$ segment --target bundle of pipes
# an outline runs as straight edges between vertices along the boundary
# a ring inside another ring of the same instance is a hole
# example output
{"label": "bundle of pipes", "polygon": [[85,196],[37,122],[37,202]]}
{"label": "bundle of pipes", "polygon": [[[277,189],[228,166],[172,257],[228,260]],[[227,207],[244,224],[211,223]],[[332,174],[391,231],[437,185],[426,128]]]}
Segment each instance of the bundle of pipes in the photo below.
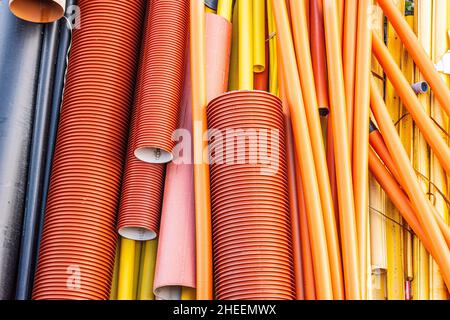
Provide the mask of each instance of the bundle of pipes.
{"label": "bundle of pipes", "polygon": [[[0,76],[20,80],[27,94],[9,88],[18,81],[0,82],[6,101],[6,121],[0,123],[7,135],[0,139],[0,186],[6,207],[0,211],[0,228],[8,231],[0,239],[0,298],[14,297],[14,282],[17,274],[16,299],[44,299],[136,299],[141,300],[282,299],[286,300],[449,299],[450,282],[450,248],[449,205],[450,148],[448,141],[450,106],[449,75],[445,74],[450,4],[445,0],[194,0],[188,1],[156,0],[118,3],[104,0],[79,0],[83,28],[74,30],[60,121],[58,117],[70,31],[64,25],[72,13],[59,22],[44,26],[17,21],[10,13],[0,16],[0,23],[7,32],[0,34],[0,56],[12,59],[11,49],[28,59],[15,59],[11,69],[0,70]],[[75,1],[3,1],[17,17],[33,22],[53,22]],[[33,267],[38,245],[40,254],[34,281]],[[12,139],[18,135],[24,140],[13,148]],[[54,156],[53,147],[57,121],[59,126]],[[22,242],[18,238],[23,215]]]}

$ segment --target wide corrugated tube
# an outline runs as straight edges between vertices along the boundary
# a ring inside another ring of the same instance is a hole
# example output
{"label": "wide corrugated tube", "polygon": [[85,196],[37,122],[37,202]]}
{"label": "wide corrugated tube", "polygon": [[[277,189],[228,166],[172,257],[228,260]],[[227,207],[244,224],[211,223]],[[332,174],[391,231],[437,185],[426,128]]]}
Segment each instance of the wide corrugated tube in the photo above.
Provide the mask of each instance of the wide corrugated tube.
{"label": "wide corrugated tube", "polygon": [[138,159],[151,163],[167,163],[173,159],[172,150],[174,145],[171,134],[178,128],[179,112],[182,94],[185,58],[185,52],[189,22],[189,1],[152,0],[149,18],[151,22],[145,36],[143,53],[141,63],[140,78],[143,84],[143,89],[137,101],[138,105],[137,126],[135,145],[135,154]]}
{"label": "wide corrugated tube", "polygon": [[285,134],[281,101],[277,97],[262,91],[235,91],[220,96],[210,102],[207,109],[208,123],[210,130],[211,188],[215,285],[216,298],[226,300],[259,299],[295,299],[295,291],[289,207],[287,168],[285,149]]}
{"label": "wide corrugated tube", "polygon": [[113,268],[117,237],[115,227],[122,171],[125,156],[130,107],[132,102],[142,23],[145,11],[145,1],[79,0],[79,5],[83,15],[81,28],[74,31],[72,48],[54,158],[44,226],[33,295],[33,299],[108,299]]}

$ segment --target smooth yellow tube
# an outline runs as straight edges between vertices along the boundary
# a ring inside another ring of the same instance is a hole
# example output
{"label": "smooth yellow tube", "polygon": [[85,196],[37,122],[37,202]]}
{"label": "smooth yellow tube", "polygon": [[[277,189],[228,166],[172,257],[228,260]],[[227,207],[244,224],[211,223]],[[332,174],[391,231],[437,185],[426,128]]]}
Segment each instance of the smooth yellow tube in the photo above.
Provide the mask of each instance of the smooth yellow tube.
{"label": "smooth yellow tube", "polygon": [[113,272],[113,276],[111,285],[110,296],[109,300],[117,300],[117,294],[119,267],[120,247],[120,242],[119,240],[116,249],[115,259]]}
{"label": "smooth yellow tube", "polygon": [[253,80],[254,76],[253,71],[253,30],[252,7],[252,0],[238,0],[238,13],[239,47],[239,90],[253,90]]}
{"label": "smooth yellow tube", "polygon": [[231,21],[232,13],[233,0],[218,0],[217,9],[217,14],[220,16],[224,17],[226,20]]}
{"label": "smooth yellow tube", "polygon": [[208,13],[214,13],[212,14],[216,13],[214,10],[205,5],[205,12]]}
{"label": "smooth yellow tube", "polygon": [[135,248],[134,272],[133,281],[133,300],[137,300],[136,299],[139,293],[139,283],[140,273],[139,275],[140,267],[141,252],[142,246],[142,242],[140,241],[136,241]]}
{"label": "smooth yellow tube", "polygon": [[277,46],[276,41],[276,27],[275,23],[272,9],[271,0],[267,0],[266,6],[267,6],[268,31],[269,35],[269,89],[270,93],[278,96],[279,92],[278,83]]}
{"label": "smooth yellow tube", "polygon": [[238,22],[239,21],[238,16],[238,6],[236,5],[233,11],[232,26],[232,37],[231,52],[230,59],[229,78],[229,82],[228,87],[229,91],[238,90],[239,86],[239,40],[238,42],[239,37]]}
{"label": "smooth yellow tube", "polygon": [[195,300],[196,298],[196,292],[195,288],[186,287],[182,287],[181,292],[181,300]]}
{"label": "smooth yellow tube", "polygon": [[145,241],[142,246],[140,266],[140,273],[139,290],[138,300],[154,300],[153,286],[155,270],[158,241],[156,238],[155,240]]}
{"label": "smooth yellow tube", "polygon": [[265,0],[253,0],[253,63],[253,72],[258,73],[264,72],[266,66],[265,65]]}
{"label": "smooth yellow tube", "polygon": [[136,241],[125,238],[121,238],[121,248],[120,253],[119,272],[118,289],[117,300],[133,300],[133,288],[134,272],[135,274],[134,268],[136,244]]}

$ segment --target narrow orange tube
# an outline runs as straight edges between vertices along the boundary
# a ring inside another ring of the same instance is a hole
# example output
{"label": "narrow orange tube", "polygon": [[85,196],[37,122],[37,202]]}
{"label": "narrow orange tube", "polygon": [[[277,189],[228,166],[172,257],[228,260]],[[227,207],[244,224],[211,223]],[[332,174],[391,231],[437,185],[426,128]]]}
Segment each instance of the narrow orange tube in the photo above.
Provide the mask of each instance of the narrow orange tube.
{"label": "narrow orange tube", "polygon": [[443,236],[432,212],[432,206],[426,198],[417,181],[417,178],[414,170],[405,151],[387,110],[382,97],[378,90],[375,80],[371,76],[371,107],[382,133],[385,138],[385,142],[396,165],[397,169],[401,168],[399,172],[400,177],[404,184],[405,189],[414,207],[417,211],[418,219],[423,227],[431,242],[431,246],[439,253],[435,258],[441,269],[442,275],[448,288],[450,288],[450,252]]}
{"label": "narrow orange tube", "polygon": [[207,142],[203,140],[203,133],[207,131],[206,112],[206,61],[205,38],[205,24],[204,1],[200,0],[192,0],[190,6],[191,71],[192,95],[193,139],[194,161],[194,183],[195,205],[196,241],[196,264],[197,300],[213,300],[213,271],[211,216],[209,167],[206,161],[203,161],[203,151],[208,147]]}
{"label": "narrow orange tube", "polygon": [[[344,34],[345,14],[346,6],[346,2],[350,2],[348,1],[342,0],[337,0],[338,15],[337,18],[338,18],[339,34],[341,45],[343,40]],[[356,2],[354,1],[349,1],[351,2]]]}
{"label": "narrow orange tube", "polygon": [[305,200],[308,216],[308,223],[310,230],[316,286],[316,290],[317,298],[323,300],[331,300],[333,296],[330,268],[325,231],[320,200],[318,196],[319,190],[311,143],[304,106],[299,76],[297,70],[295,54],[286,5],[284,1],[278,1],[272,0],[272,8],[276,24],[278,40],[280,41],[280,55],[283,62],[285,89],[288,102],[290,106],[290,110],[292,119],[292,124],[297,154],[302,156],[299,159],[300,168],[304,189]]}
{"label": "narrow orange tube", "polygon": [[345,109],[346,107],[341,54],[341,46],[339,42],[338,29],[337,9],[335,0],[324,0],[324,10],[325,32],[327,55],[331,110],[332,126],[333,130],[337,184],[340,216],[342,256],[344,271],[344,278],[346,298],[352,300],[359,300],[361,296],[360,283],[359,285],[358,251],[355,214],[349,143],[346,115]]}
{"label": "narrow orange tube", "polygon": [[[367,13],[371,0],[359,0],[358,5],[358,14],[357,37],[355,88],[354,96],[355,106],[353,123],[354,125],[354,135],[349,137],[353,140],[353,156],[352,160],[353,176],[353,183],[359,252],[360,280],[362,299],[367,299],[367,292],[366,288],[368,275],[368,255],[367,251],[368,233],[369,181],[368,162],[369,134],[368,130],[370,118],[370,84],[371,62],[371,32],[369,24],[369,16]],[[352,122],[347,125],[351,126]]]}
{"label": "narrow orange tube", "polygon": [[353,135],[354,107],[355,79],[356,57],[356,44],[358,20],[358,3],[355,1],[345,1],[345,7],[343,39],[343,59],[344,81],[346,100],[346,109],[350,152],[352,155],[353,141],[352,142]]}
{"label": "narrow orange tube", "polygon": [[323,218],[327,240],[327,245],[329,257],[334,299],[340,300],[344,299],[344,294],[340,250],[334,213],[333,200],[331,194],[331,189],[328,175],[326,157],[316,94],[316,90],[314,84],[314,77],[309,46],[307,27],[306,23],[305,0],[290,0],[291,16],[295,47],[297,58],[297,65],[300,76],[301,84],[309,130],[315,163],[319,188],[321,203],[323,211]]}
{"label": "narrow orange tube", "polygon": [[[406,79],[400,69],[390,55],[388,50],[381,39],[375,34],[373,34],[372,41],[374,53],[396,90],[417,125],[436,156],[439,160],[446,173],[450,175],[450,150],[439,131],[437,130],[435,125],[423,108],[417,97]],[[447,100],[448,105],[450,100]]]}
{"label": "narrow orange tube", "polygon": [[[438,100],[449,117],[450,115],[450,90],[438,73],[432,61],[424,49],[419,42],[415,34],[408,24],[399,10],[395,6],[394,2],[391,0],[377,0],[393,27],[394,27],[415,63],[419,68],[422,74],[433,90]],[[447,162],[450,163],[449,158],[447,158]],[[448,170],[446,174],[450,174]]]}

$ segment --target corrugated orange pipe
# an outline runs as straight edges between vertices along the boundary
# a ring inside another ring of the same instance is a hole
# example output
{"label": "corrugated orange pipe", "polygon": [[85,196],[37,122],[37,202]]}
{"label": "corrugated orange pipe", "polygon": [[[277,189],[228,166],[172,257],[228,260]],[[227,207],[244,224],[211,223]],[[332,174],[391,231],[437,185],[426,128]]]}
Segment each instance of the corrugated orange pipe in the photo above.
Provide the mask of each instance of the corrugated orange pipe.
{"label": "corrugated orange pipe", "polygon": [[195,204],[196,238],[196,254],[197,300],[211,300],[213,297],[213,270],[211,217],[210,194],[209,167],[206,161],[203,161],[203,151],[207,146],[207,142],[203,140],[203,133],[207,131],[206,110],[206,61],[205,38],[205,23],[204,4],[202,0],[192,0],[190,6],[191,72],[192,89],[193,139],[194,161],[194,182]]}
{"label": "corrugated orange pipe", "polygon": [[278,1],[272,0],[272,7],[277,28],[277,35],[280,42],[280,57],[283,61],[285,70],[284,75],[286,93],[291,113],[294,137],[297,154],[302,156],[299,159],[302,179],[304,186],[305,200],[308,216],[308,222],[313,240],[311,242],[313,256],[317,299],[332,299],[333,296],[330,269],[325,231],[320,200],[317,196],[319,191],[311,144],[304,107],[300,81],[297,70],[295,54],[294,49],[286,5],[284,1]]}
{"label": "corrugated orange pipe", "polygon": [[368,255],[367,251],[368,233],[369,182],[368,161],[369,135],[367,128],[369,127],[370,107],[370,88],[371,58],[371,32],[369,24],[369,20],[368,9],[372,1],[370,0],[359,0],[358,5],[358,15],[356,57],[356,67],[354,99],[355,103],[354,118],[352,122],[347,125],[354,125],[354,132],[350,139],[353,139],[353,156],[352,160],[353,176],[353,184],[358,241],[360,274],[360,282],[362,299],[366,299],[367,295],[366,284],[367,286]]}
{"label": "corrugated orange pipe", "polygon": [[352,179],[350,154],[349,150],[347,125],[345,107],[346,109],[345,95],[341,54],[341,45],[339,42],[337,13],[336,2],[333,0],[324,0],[324,18],[326,46],[327,52],[328,71],[330,95],[332,124],[333,129],[336,171],[339,205],[341,232],[342,257],[343,261],[345,290],[347,299],[358,300],[361,298],[361,294],[359,281],[358,256],[358,249]]}
{"label": "corrugated orange pipe", "polygon": [[306,23],[305,0],[290,0],[293,33],[297,59],[297,65],[300,77],[306,113],[311,140],[316,169],[325,228],[330,265],[334,299],[344,299],[344,293],[341,263],[340,249],[334,212],[333,200],[331,194],[331,189],[328,175],[326,158],[315,87],[314,84],[314,77],[309,46],[307,27]]}
{"label": "corrugated orange pipe", "polygon": [[413,205],[417,211],[418,219],[429,237],[432,245],[439,254],[436,258],[436,262],[439,264],[445,282],[448,288],[450,288],[450,252],[443,236],[432,212],[432,206],[426,198],[418,183],[415,172],[403,147],[394,125],[387,110],[382,97],[378,90],[375,80],[371,76],[371,107],[385,140],[388,149],[396,164],[397,169],[402,168],[398,171],[401,179],[404,183],[405,189]]}
{"label": "corrugated orange pipe", "polygon": [[[450,175],[450,150],[442,136],[429,116],[424,110],[415,93],[414,92],[398,66],[390,55],[388,50],[378,35],[373,34],[372,41],[374,53],[402,100],[423,135],[439,160],[445,171]],[[447,100],[448,105],[450,100]]]}
{"label": "corrugated orange pipe", "polygon": [[377,0],[393,27],[394,27],[415,63],[419,68],[422,74],[432,88],[443,109],[444,109],[448,116],[450,116],[450,91],[448,87],[442,79],[436,69],[432,61],[424,49],[419,42],[415,34],[408,24],[399,10],[395,6],[394,2],[391,0]]}

